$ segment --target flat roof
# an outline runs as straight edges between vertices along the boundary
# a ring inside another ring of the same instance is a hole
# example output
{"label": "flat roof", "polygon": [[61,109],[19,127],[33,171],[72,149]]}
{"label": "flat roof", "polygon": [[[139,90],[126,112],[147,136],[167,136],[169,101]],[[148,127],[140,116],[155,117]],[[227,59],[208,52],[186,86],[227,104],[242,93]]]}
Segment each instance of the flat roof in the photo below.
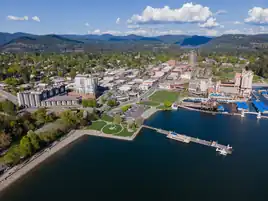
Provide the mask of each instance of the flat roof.
{"label": "flat roof", "polygon": [[69,96],[66,95],[62,96],[55,96],[44,101],[76,101],[78,97],[74,96]]}

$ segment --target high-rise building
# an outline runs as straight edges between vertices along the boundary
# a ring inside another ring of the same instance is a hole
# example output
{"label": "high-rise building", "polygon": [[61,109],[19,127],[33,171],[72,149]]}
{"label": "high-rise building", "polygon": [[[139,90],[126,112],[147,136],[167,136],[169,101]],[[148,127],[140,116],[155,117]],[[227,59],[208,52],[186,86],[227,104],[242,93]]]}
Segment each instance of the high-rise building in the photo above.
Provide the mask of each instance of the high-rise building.
{"label": "high-rise building", "polygon": [[197,59],[197,55],[195,51],[191,51],[189,55],[189,64],[193,69],[196,65]]}
{"label": "high-rise building", "polygon": [[76,93],[82,95],[80,96],[85,96],[95,98],[97,93],[97,90],[98,82],[97,78],[93,78],[92,76],[87,74],[88,75],[77,75],[75,78],[75,84],[74,89]]}

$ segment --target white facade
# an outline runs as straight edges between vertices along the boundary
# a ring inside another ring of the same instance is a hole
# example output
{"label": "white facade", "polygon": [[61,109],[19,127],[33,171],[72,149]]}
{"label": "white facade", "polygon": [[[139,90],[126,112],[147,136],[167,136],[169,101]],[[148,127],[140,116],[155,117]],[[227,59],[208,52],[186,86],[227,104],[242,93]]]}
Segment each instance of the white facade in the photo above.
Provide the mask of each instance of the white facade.
{"label": "white facade", "polygon": [[191,78],[191,72],[186,72],[182,74],[181,74],[180,78],[181,76],[181,79],[185,79],[190,80]]}
{"label": "white facade", "polygon": [[139,84],[139,89],[144,91],[149,90],[149,89],[151,86],[152,85],[141,84],[140,86]]}
{"label": "white facade", "polygon": [[86,94],[90,94],[94,95],[96,94],[98,82],[96,78],[94,78],[90,75],[77,75],[75,78],[75,90],[77,93]]}

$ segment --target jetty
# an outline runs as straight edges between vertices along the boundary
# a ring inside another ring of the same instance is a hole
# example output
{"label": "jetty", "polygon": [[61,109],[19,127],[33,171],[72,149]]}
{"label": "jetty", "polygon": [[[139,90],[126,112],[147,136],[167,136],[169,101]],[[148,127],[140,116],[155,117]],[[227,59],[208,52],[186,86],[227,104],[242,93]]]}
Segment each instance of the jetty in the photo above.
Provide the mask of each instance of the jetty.
{"label": "jetty", "polygon": [[214,141],[210,141],[204,140],[197,138],[181,134],[179,134],[175,132],[165,130],[149,126],[145,125],[144,125],[141,127],[153,130],[161,134],[167,135],[168,138],[171,139],[185,143],[190,143],[190,142],[199,144],[210,147],[216,148],[217,152],[219,150],[224,150],[227,154],[231,154],[233,150],[232,147],[220,144],[218,142]]}

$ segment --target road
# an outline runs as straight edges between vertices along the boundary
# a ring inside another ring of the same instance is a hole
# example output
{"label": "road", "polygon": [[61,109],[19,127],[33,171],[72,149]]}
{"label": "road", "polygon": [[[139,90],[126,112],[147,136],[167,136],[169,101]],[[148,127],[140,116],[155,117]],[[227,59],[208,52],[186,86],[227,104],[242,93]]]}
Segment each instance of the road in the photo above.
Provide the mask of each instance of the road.
{"label": "road", "polygon": [[5,91],[1,89],[0,90],[0,96],[1,96],[6,99],[12,102],[17,105],[18,104],[18,100],[17,97],[12,94]]}

